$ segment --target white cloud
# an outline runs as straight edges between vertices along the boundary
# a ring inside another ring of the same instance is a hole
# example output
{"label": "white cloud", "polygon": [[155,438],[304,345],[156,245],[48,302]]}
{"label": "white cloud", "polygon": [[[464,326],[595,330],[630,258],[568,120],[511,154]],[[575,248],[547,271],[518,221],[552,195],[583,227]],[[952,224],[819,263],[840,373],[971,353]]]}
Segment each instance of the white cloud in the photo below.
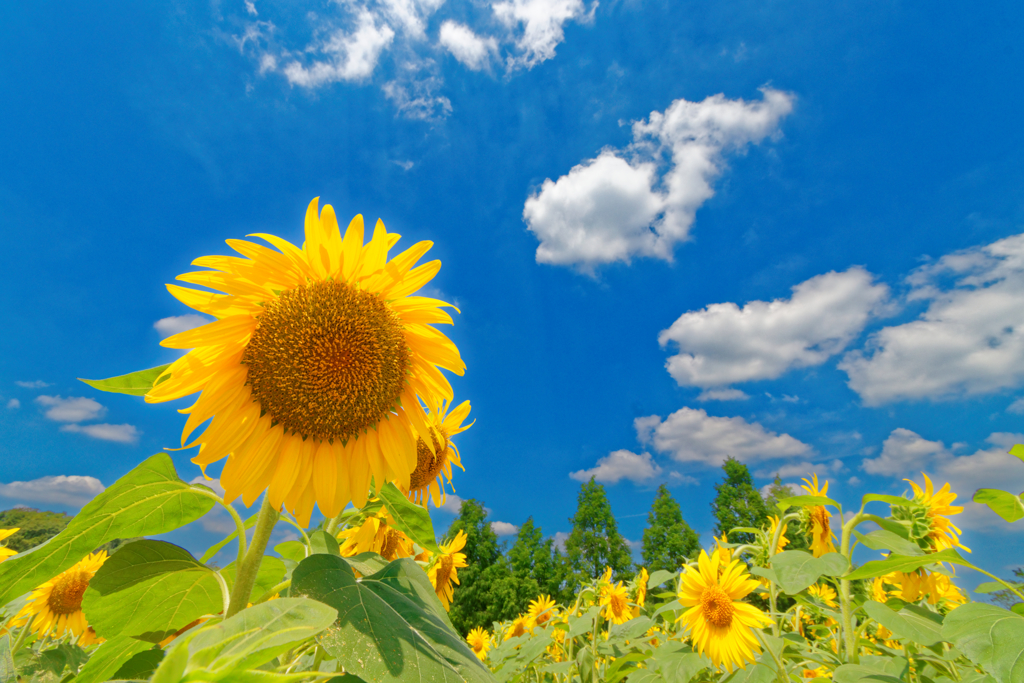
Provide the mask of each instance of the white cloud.
{"label": "white cloud", "polygon": [[1006,408],[1006,412],[1019,415],[1024,413],[1024,397],[1017,399]]}
{"label": "white cloud", "polygon": [[[807,493],[799,487],[801,486],[796,483],[783,483],[782,486],[788,491],[791,496],[803,495]],[[773,483],[769,483],[762,486],[759,490],[759,492],[763,498],[767,499],[770,494]]]}
{"label": "white cloud", "polygon": [[[516,32],[522,26],[522,31],[515,42],[518,54],[507,57],[507,64],[509,71],[519,68],[529,69],[538,64],[554,57],[556,48],[564,39],[564,26],[568,21],[577,20],[589,21],[584,4],[581,0],[510,0],[492,4],[492,9],[496,18],[511,31]],[[592,11],[597,9],[595,1]]]}
{"label": "white cloud", "polygon": [[812,474],[817,473],[820,477],[832,472],[840,472],[845,468],[842,461],[837,459],[831,462],[813,463],[806,461],[787,463],[774,467],[763,468],[755,472],[755,476],[762,478],[774,478],[777,474],[782,480],[796,477],[811,478]]}
{"label": "white cloud", "polygon": [[863,460],[862,469],[870,474],[889,476],[896,476],[929,468],[936,460],[945,459],[952,456],[942,442],[926,440],[913,431],[897,427],[884,442],[881,454],[877,458]]}
{"label": "white cloud", "polygon": [[0,498],[27,503],[40,503],[66,506],[70,508],[80,508],[105,489],[99,480],[91,476],[65,475],[43,477],[29,481],[16,481],[9,483],[0,483]]}
{"label": "white cloud", "polygon": [[436,91],[440,83],[437,79],[422,78],[405,82],[393,81],[383,84],[382,89],[386,98],[392,101],[399,113],[407,118],[428,121],[432,121],[445,118],[452,110],[451,101],[446,97],[437,95]]}
{"label": "white cloud", "polygon": [[186,314],[179,316],[174,316],[163,318],[154,323],[153,327],[157,330],[161,337],[167,337],[213,322],[212,318],[196,314]]}
{"label": "white cloud", "polygon": [[629,547],[632,552],[636,552],[642,550],[642,539],[635,540],[631,540],[623,536],[623,539]]}
{"label": "white cloud", "polygon": [[859,486],[862,482],[860,478],[856,476],[853,476],[848,479],[848,485],[853,486]]}
{"label": "white cloud", "polygon": [[566,542],[569,536],[569,532],[556,532],[553,537],[553,546],[561,552],[565,552]]}
{"label": "white cloud", "polygon": [[50,408],[44,413],[48,419],[59,422],[81,422],[101,418],[106,412],[106,408],[93,399],[82,397],[70,397],[66,399],[59,396],[40,395],[35,400],[38,404]]}
{"label": "white cloud", "polygon": [[[872,316],[883,311],[888,300],[889,290],[885,284],[875,284],[873,276],[861,267],[854,267],[844,272],[831,272],[813,277],[793,287],[791,298],[748,302],[742,308],[733,303],[712,304],[701,310],[687,312],[659,334],[658,341],[664,347],[671,343],[678,347],[679,353],[669,358],[665,367],[681,386],[717,387],[739,382],[777,378],[790,369],[820,365],[843,350],[863,329]],[[800,400],[786,396],[781,400]]]}
{"label": "white cloud", "polygon": [[697,400],[701,402],[706,402],[711,400],[720,401],[747,400],[751,397],[741,390],[735,389],[705,389],[697,396]]}
{"label": "white cloud", "polygon": [[598,460],[594,468],[572,472],[569,476],[574,480],[586,482],[592,478],[603,484],[615,484],[624,479],[628,479],[636,483],[640,483],[651,480],[661,474],[662,468],[653,462],[651,455],[647,453],[636,454],[628,450],[623,449],[612,452]]}
{"label": "white cloud", "polygon": [[453,514],[459,514],[461,510],[461,506],[463,501],[459,496],[452,494],[446,495],[444,504],[438,509],[440,509]]}
{"label": "white cloud", "polygon": [[36,380],[34,381],[15,381],[15,384],[20,387],[28,389],[35,389],[48,387],[53,384],[40,380]]}
{"label": "white cloud", "polygon": [[[849,375],[849,386],[860,395],[866,405],[878,405],[900,400],[931,399],[992,393],[1024,385],[1024,307],[1019,306],[1024,294],[1024,234],[1003,239],[988,245],[953,253],[914,271],[906,280],[913,289],[907,299],[929,301],[928,307],[916,320],[897,326],[886,327],[871,335],[864,349],[849,352],[838,366]],[[954,280],[950,286],[943,288],[943,280]]]}
{"label": "white cloud", "polygon": [[225,495],[225,491],[218,478],[215,478],[208,480],[204,477],[200,475],[190,480],[189,484],[197,484],[205,486],[213,490],[213,492],[222,497]]}
{"label": "white cloud", "polygon": [[94,424],[88,425],[68,424],[61,427],[61,431],[66,432],[80,433],[96,439],[128,444],[136,443],[141,433],[133,425],[127,424],[116,425],[112,424]]}
{"label": "white cloud", "polygon": [[245,7],[248,14],[252,16],[257,16],[258,14],[257,10],[253,1],[251,0],[244,0]]}
{"label": "white cloud", "polygon": [[811,447],[787,434],[780,435],[767,430],[759,423],[749,423],[741,417],[711,417],[702,409],[693,409],[684,407],[669,416],[663,422],[659,416],[637,418],[634,422],[639,441],[643,444],[652,444],[658,451],[668,453],[678,462],[699,462],[709,465],[721,465],[727,457],[731,456],[743,462],[755,462],[811,455]]}
{"label": "white cloud", "polygon": [[499,521],[493,521],[490,525],[495,534],[499,536],[508,536],[518,534],[518,527],[510,523]]}
{"label": "white cloud", "polygon": [[467,26],[451,20],[446,20],[441,26],[439,36],[439,44],[447,50],[462,64],[473,71],[479,71],[487,66],[492,56],[498,53],[498,41],[492,37],[482,38],[475,33]]}
{"label": "white cloud", "polygon": [[373,73],[382,52],[393,40],[396,32],[385,23],[378,24],[379,18],[364,7],[357,15],[355,28],[351,33],[341,29],[333,30],[327,39],[313,47],[307,48],[306,52],[319,53],[325,59],[313,61],[307,66],[294,59],[285,64],[282,71],[291,84],[309,88],[313,88],[339,81],[363,81]]}
{"label": "white cloud", "polygon": [[9,409],[14,410],[19,409],[21,405],[19,399],[13,398],[7,402],[6,407]]}
{"label": "white cloud", "polygon": [[592,273],[597,265],[646,256],[672,261],[675,243],[687,240],[697,209],[714,194],[711,182],[723,172],[725,151],[740,150],[778,132],[780,121],[792,110],[794,97],[790,94],[765,87],[761,101],[729,100],[719,93],[700,102],[677,99],[663,112],[653,111],[648,119],[633,123],[633,142],[624,150],[606,149],[596,158],[581,163],[556,181],[546,179],[539,190],[526,200],[523,216],[529,228],[541,242],[535,255],[538,263],[574,266],[582,272]]}
{"label": "white cloud", "polygon": [[692,476],[683,474],[676,471],[671,471],[669,474],[669,480],[675,485],[699,485],[699,480]]}

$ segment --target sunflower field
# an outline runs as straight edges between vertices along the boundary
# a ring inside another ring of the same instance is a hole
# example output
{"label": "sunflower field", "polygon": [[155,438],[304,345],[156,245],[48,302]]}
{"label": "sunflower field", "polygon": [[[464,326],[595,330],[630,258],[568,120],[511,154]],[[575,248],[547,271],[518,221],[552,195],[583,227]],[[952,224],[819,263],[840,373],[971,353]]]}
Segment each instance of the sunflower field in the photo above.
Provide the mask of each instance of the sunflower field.
{"label": "sunflower field", "polygon": [[[464,532],[439,542],[430,518],[463,460],[452,439],[469,427],[470,402],[457,402],[444,370],[461,375],[465,367],[455,345],[434,325],[453,323],[445,301],[414,295],[440,270],[439,261],[416,265],[432,245],[424,241],[390,256],[399,239],[378,222],[367,240],[361,215],[342,232],[332,207],[312,201],[305,217],[305,243],[300,247],[269,234],[254,235],[267,243],[227,240],[239,256],[203,256],[179,280],[206,290],[167,285],[171,295],[215,321],[168,338],[163,345],[188,351],[170,365],[88,382],[95,388],[161,402],[198,394],[183,427],[180,448],[200,447],[193,461],[203,468],[223,460],[222,494],[180,478],[167,453],[154,454],[93,499],[52,539],[19,553],[1,546],[17,529],[0,529],[0,681],[236,681],[244,683],[438,681],[667,682],[780,683],[820,678],[849,683],[1024,683],[1024,584],[1005,581],[966,560],[955,521],[957,494],[925,477],[905,496],[871,495],[844,504],[811,472],[801,494],[776,500],[766,525],[736,528],[675,568],[615,574],[611,567],[588,581],[562,587],[562,602],[542,593],[518,617],[459,634],[448,615],[467,561]],[[217,507],[228,511],[236,530],[200,556],[154,537],[198,522]],[[1024,517],[1021,495],[984,488],[973,497],[1011,525]],[[1002,592],[1020,599],[1011,609],[969,600],[956,581],[970,571],[989,576],[976,593]],[[268,546],[277,525],[290,525],[299,539]],[[1006,467],[1024,466],[1024,446],[1013,447]],[[260,511],[244,520],[231,504],[238,499]],[[226,567],[211,562],[224,549],[236,556]],[[103,546],[129,538],[109,554]],[[310,524],[315,507],[325,521]]]}

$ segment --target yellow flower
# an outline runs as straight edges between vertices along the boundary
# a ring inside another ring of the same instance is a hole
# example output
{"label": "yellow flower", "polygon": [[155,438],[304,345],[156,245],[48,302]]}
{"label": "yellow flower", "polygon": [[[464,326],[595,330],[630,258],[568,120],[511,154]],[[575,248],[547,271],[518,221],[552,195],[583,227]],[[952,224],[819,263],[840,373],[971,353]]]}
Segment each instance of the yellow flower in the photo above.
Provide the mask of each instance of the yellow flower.
{"label": "yellow flower", "polygon": [[698,560],[698,570],[688,565],[681,580],[679,602],[689,609],[678,618],[688,627],[692,641],[698,652],[708,655],[716,667],[723,667],[730,671],[737,667],[744,668],[746,663],[754,661],[755,653],[760,652],[760,646],[752,630],[769,624],[770,620],[759,609],[740,601],[759,585],[746,573],[744,564],[738,560],[731,560],[723,568],[721,551],[716,550],[710,558],[703,550]]}
{"label": "yellow flower", "polygon": [[[0,564],[9,557],[18,554],[17,551],[10,549],[3,545],[0,545]],[[5,540],[19,531],[19,528],[11,528],[9,529],[0,529],[0,542]]]}
{"label": "yellow flower", "polygon": [[486,659],[488,650],[492,647],[492,638],[490,634],[481,627],[475,627],[468,635],[466,639],[477,658],[481,661]]}
{"label": "yellow flower", "polygon": [[634,602],[637,608],[641,608],[644,606],[646,597],[649,575],[646,569],[642,567],[640,573],[635,579],[636,583]]}
{"label": "yellow flower", "polygon": [[653,648],[660,646],[660,637],[664,637],[665,633],[663,629],[657,625],[654,625],[647,630],[645,637],[649,638],[648,644]]}
{"label": "yellow flower", "polygon": [[953,583],[949,577],[938,573],[934,573],[933,592],[929,599],[930,604],[936,605],[943,601],[957,605],[966,603],[967,599],[963,592]]}
{"label": "yellow flower", "polygon": [[885,578],[880,576],[875,578],[872,583],[872,600],[877,602],[884,603],[889,599],[889,594],[885,587]]}
{"label": "yellow flower", "polygon": [[[809,524],[812,537],[810,546],[814,557],[820,557],[830,552],[835,552],[834,542],[835,535],[830,528],[830,516],[825,506],[814,506],[806,509],[809,516]],[[810,496],[821,497],[827,497],[828,489],[828,481],[826,480],[823,487],[819,489],[817,474],[813,474],[813,482],[807,479],[802,480],[807,484],[801,486]]]}
{"label": "yellow flower", "polygon": [[78,645],[85,646],[101,641],[89,625],[81,608],[83,597],[90,580],[108,558],[105,550],[87,556],[70,568],[33,590],[27,603],[10,622],[15,626],[25,625],[31,617],[31,630],[41,638],[49,636],[58,638],[69,632],[78,638]]}
{"label": "yellow flower", "polygon": [[723,533],[721,537],[715,539],[716,546],[716,550],[721,553],[722,562],[726,564],[731,560],[732,554],[732,548],[727,548],[725,544],[729,543],[727,533]]}
{"label": "yellow flower", "polygon": [[[454,343],[431,325],[452,322],[441,301],[413,295],[439,272],[439,260],[412,268],[432,244],[421,242],[389,260],[387,254],[399,238],[378,221],[370,241],[364,245],[363,216],[355,216],[342,237],[333,208],[328,204],[318,213],[318,198],[309,204],[305,220],[305,243],[301,249],[274,235],[256,234],[278,249],[242,240],[228,240],[228,245],[244,257],[206,256],[192,264],[213,269],[181,275],[177,279],[224,293],[220,294],[168,285],[169,292],[188,306],[216,318],[215,322],[168,337],[161,345],[190,351],[168,367],[145,397],[148,402],[164,402],[200,392],[182,432],[182,448],[202,444],[194,461],[203,467],[227,457],[220,479],[229,502],[240,496],[248,506],[265,490],[273,507],[290,509],[307,526],[315,503],[331,519],[350,501],[362,508],[372,481],[375,488],[391,480],[407,490],[417,463],[417,436],[431,433],[421,401],[434,408],[454,395],[439,367],[462,375],[465,366]],[[212,418],[202,435],[186,446],[193,430]]]}
{"label": "yellow flower", "polygon": [[[783,524],[779,537],[778,543],[774,552],[775,554],[783,552],[785,546],[789,544],[789,540],[785,536],[787,530],[788,524]],[[774,537],[780,521],[780,516],[769,516],[770,526],[768,533],[769,541]]]}
{"label": "yellow flower", "polygon": [[607,584],[602,586],[599,604],[605,608],[603,617],[614,624],[622,624],[634,617],[629,604],[628,591],[625,585],[620,581],[613,585]]}
{"label": "yellow flower", "polygon": [[417,464],[410,476],[408,495],[410,499],[427,507],[427,500],[433,500],[435,507],[439,507],[444,504],[446,495],[445,483],[452,481],[452,464],[464,470],[457,447],[450,440],[452,436],[468,429],[472,424],[463,427],[462,423],[470,412],[470,404],[468,400],[461,404],[450,414],[446,415],[449,405],[448,401],[443,401],[437,411],[428,411],[428,419],[432,441],[432,448],[428,447],[422,435],[417,438]]}
{"label": "yellow flower", "polygon": [[439,599],[447,611],[450,609],[450,604],[453,598],[453,588],[452,583],[456,584],[460,583],[457,573],[458,568],[467,567],[466,555],[458,551],[463,550],[468,536],[460,529],[449,543],[440,545],[441,552],[427,571],[427,575],[431,582]]}
{"label": "yellow flower", "polygon": [[809,595],[814,597],[828,606],[835,608],[837,605],[836,599],[837,595],[834,589],[826,584],[813,584],[807,590]]}
{"label": "yellow flower", "polygon": [[557,605],[553,599],[546,595],[541,595],[537,598],[529,603],[528,611],[528,615],[535,624],[542,627],[550,620],[557,616]]}
{"label": "yellow flower", "polygon": [[608,565],[602,576],[600,577],[599,582],[602,585],[609,585],[611,582],[612,572],[612,568]]}
{"label": "yellow flower", "polygon": [[503,640],[509,640],[510,638],[522,636],[528,632],[532,633],[534,626],[528,615],[520,614],[512,622],[507,630],[505,631]]}
{"label": "yellow flower", "polygon": [[940,490],[934,491],[932,482],[926,474],[922,473],[925,481],[924,491],[913,481],[905,479],[911,486],[915,492],[914,500],[927,507],[927,513],[930,524],[928,538],[934,551],[939,551],[949,548],[959,547],[970,553],[972,551],[960,543],[959,538],[961,530],[949,521],[946,517],[962,513],[964,507],[950,505],[958,496],[950,490],[950,484],[946,483]]}
{"label": "yellow flower", "polygon": [[824,678],[831,678],[830,673],[824,666],[811,669],[805,669],[802,673],[802,677],[806,679],[812,679],[821,677]]}
{"label": "yellow flower", "polygon": [[341,556],[347,557],[366,552],[375,552],[389,561],[405,557],[410,557],[413,553],[413,543],[405,534],[390,525],[390,516],[384,507],[376,514],[366,518],[360,526],[347,528],[339,534]]}

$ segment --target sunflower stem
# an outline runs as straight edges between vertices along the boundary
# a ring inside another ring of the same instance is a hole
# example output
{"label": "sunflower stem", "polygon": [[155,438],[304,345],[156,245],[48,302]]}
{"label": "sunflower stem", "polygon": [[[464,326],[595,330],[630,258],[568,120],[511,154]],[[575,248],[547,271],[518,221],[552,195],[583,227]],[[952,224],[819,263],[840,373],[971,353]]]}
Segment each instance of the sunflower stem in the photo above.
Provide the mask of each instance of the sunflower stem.
{"label": "sunflower stem", "polygon": [[[840,578],[840,595],[842,622],[842,629],[847,663],[857,663],[858,659],[856,651],[856,639],[853,624],[853,618],[851,604],[851,585],[849,580]],[[862,505],[861,510],[843,525],[840,552],[852,563],[850,541],[853,529],[865,518]]]}
{"label": "sunflower stem", "polygon": [[252,541],[244,558],[238,565],[235,581],[230,597],[230,603],[224,618],[229,618],[246,607],[271,534],[280,514],[270,503],[269,496],[265,494],[258,518],[253,533]]}
{"label": "sunflower stem", "polygon": [[36,615],[35,614],[31,614],[25,625],[19,634],[15,642],[11,647],[10,652],[13,661],[14,656],[22,646],[31,628],[34,619]]}
{"label": "sunflower stem", "polygon": [[246,532],[244,523],[233,506],[225,502],[224,499],[206,488],[202,488],[197,486],[193,486],[193,490],[217,502],[227,510],[232,518],[236,526],[236,531],[238,538],[238,556],[237,561],[241,563],[246,553],[247,547]]}

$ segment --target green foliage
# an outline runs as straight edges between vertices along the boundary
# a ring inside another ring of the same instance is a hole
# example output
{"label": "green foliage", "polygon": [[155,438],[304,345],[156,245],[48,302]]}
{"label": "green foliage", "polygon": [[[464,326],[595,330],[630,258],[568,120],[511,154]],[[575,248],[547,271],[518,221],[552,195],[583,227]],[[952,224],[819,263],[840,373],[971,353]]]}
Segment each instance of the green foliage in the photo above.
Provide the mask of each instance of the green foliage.
{"label": "green foliage", "polygon": [[7,547],[20,553],[39,545],[56,535],[66,527],[72,518],[65,513],[35,510],[31,508],[17,508],[0,512],[0,529],[19,528],[18,532],[9,537],[5,542]]}
{"label": "green foliage", "polygon": [[[79,379],[86,384],[98,390],[106,392],[143,396],[153,387],[156,380],[169,366],[169,364],[138,371],[124,375],[99,380]],[[166,381],[169,376],[160,381]]]}
{"label": "green foliage", "polygon": [[633,565],[630,549],[619,532],[603,486],[592,479],[581,485],[576,513],[571,519],[572,529],[566,541],[566,578],[570,585],[579,585],[600,576],[610,566],[614,576],[620,577],[632,571]]}
{"label": "green foliage", "polygon": [[[725,475],[723,481],[715,485],[716,496],[712,504],[712,513],[717,522],[714,532],[717,537],[737,527],[761,528],[768,524],[769,509],[765,500],[753,485],[752,478],[747,467],[734,458],[728,457],[722,467]],[[729,536],[729,541],[735,543],[752,543],[755,535],[748,533],[736,533]]]}
{"label": "green foliage", "polygon": [[526,611],[530,601],[542,593],[558,599],[561,594],[564,566],[561,555],[553,545],[553,538],[543,538],[542,529],[534,524],[532,516],[519,529],[517,539],[506,555],[512,575],[517,581],[517,599],[518,611]]}
{"label": "green foliage", "polygon": [[652,573],[658,570],[676,571],[690,558],[695,557],[699,550],[699,537],[683,518],[679,505],[663,483],[659,488],[648,516],[648,525],[643,534],[642,556],[644,566]]}

